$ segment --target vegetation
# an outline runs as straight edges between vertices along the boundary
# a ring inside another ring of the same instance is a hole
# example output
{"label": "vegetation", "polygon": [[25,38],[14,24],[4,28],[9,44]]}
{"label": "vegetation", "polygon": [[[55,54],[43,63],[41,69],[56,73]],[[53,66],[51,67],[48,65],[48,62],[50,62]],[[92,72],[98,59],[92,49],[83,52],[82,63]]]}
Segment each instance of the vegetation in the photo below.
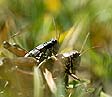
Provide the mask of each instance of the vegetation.
{"label": "vegetation", "polygon": [[[30,75],[24,74],[17,71],[16,66],[8,61],[11,59],[16,60],[17,56],[13,54],[7,50],[3,48],[3,41],[7,41],[11,43],[17,43],[22,48],[28,51],[40,44],[50,40],[52,38],[57,38],[59,42],[60,46],[59,53],[67,52],[69,51],[76,50],[80,52],[81,48],[83,48],[81,52],[82,53],[80,66],[77,69],[76,75],[82,80],[78,81],[71,78],[67,90],[62,84],[62,79],[56,85],[57,91],[51,96],[61,97],[111,97],[112,93],[112,53],[112,0],[65,0],[8,0],[0,0],[0,97],[45,97],[44,92],[42,88],[44,79],[40,71],[37,67],[34,67],[34,78]],[[83,45],[85,38],[89,32],[89,36],[84,46]],[[29,71],[28,67],[19,67]],[[7,58],[8,60],[3,61],[4,58]],[[49,76],[52,75],[50,72],[48,72]],[[51,85],[53,89],[56,87]],[[46,96],[50,96],[49,92]]]}

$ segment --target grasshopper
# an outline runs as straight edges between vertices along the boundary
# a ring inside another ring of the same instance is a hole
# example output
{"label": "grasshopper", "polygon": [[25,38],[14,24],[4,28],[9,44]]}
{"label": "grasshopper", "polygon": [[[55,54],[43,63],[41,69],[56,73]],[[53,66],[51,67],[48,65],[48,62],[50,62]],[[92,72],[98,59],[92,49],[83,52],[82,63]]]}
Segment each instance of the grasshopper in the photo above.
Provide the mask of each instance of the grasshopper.
{"label": "grasshopper", "polygon": [[43,61],[43,60],[48,58],[48,57],[52,56],[53,53],[55,55],[58,51],[58,43],[56,39],[52,39],[49,41],[44,43],[39,45],[39,46],[36,47],[32,50],[28,52],[21,48],[17,45],[12,45],[9,43],[5,41],[3,43],[3,47],[7,49],[11,52],[17,55],[17,56],[32,57],[36,58],[38,62],[39,63]]}
{"label": "grasshopper", "polygon": [[[56,54],[55,56],[52,56],[45,60],[41,62],[38,66],[42,70],[44,71],[46,67],[49,71],[50,71],[53,76],[53,78],[57,79],[58,81],[58,79],[59,78],[63,78],[64,76],[65,86],[69,85],[68,84],[68,78],[69,80],[68,76],[70,76],[74,79],[80,81],[80,79],[75,75],[77,68],[77,66],[78,68],[81,60],[80,54],[79,52],[74,50],[74,51],[69,52],[60,54]],[[58,78],[57,78],[55,77],[58,77]]]}
{"label": "grasshopper", "polygon": [[[23,50],[23,49],[15,47],[15,45],[12,45],[7,42],[4,42],[3,47],[14,53],[19,52],[21,53],[17,54],[15,55],[19,55],[20,54],[20,56],[24,55],[24,57],[19,57],[15,59],[10,59],[11,64],[12,62],[15,66],[16,65],[21,68],[21,66],[26,66],[33,67],[35,63],[37,66],[42,64],[46,64],[47,65],[42,65],[42,70],[43,72],[46,67],[50,72],[51,70],[52,75],[54,75],[54,79],[56,77],[58,72],[61,71],[60,74],[60,75],[64,76],[65,81],[65,85],[69,84],[68,83],[68,75],[69,75],[75,79],[78,80],[80,79],[76,77],[78,76],[75,76],[75,72],[80,63],[81,57],[80,58],[80,53],[77,51],[73,51],[65,53],[59,54],[57,54],[58,50],[57,48],[58,44],[57,40],[55,39],[53,39],[49,41],[42,44],[41,44],[32,50],[28,52]],[[9,59],[7,59],[8,60],[9,62]]]}

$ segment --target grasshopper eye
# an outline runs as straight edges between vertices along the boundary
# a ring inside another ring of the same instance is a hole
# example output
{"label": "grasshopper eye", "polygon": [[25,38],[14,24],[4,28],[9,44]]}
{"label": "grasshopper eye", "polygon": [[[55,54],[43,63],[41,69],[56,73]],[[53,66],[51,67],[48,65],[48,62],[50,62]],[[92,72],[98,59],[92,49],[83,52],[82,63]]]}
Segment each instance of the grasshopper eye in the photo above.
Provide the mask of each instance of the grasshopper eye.
{"label": "grasshopper eye", "polygon": [[57,42],[57,40],[55,39],[53,39],[51,40],[52,44],[56,44]]}
{"label": "grasshopper eye", "polygon": [[10,46],[10,44],[6,41],[3,42],[3,47],[5,48],[9,48]]}
{"label": "grasshopper eye", "polygon": [[76,58],[80,56],[80,53],[78,52],[74,54],[73,53],[73,58]]}

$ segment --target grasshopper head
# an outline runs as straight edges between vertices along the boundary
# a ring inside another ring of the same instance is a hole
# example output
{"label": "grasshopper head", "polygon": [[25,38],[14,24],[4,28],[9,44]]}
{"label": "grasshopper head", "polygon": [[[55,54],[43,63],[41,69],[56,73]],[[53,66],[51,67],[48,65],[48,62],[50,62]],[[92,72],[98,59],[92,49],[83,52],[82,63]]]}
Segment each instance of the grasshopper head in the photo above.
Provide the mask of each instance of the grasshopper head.
{"label": "grasshopper head", "polygon": [[59,48],[59,44],[57,40],[56,39],[52,39],[51,42],[53,46],[52,47],[53,53],[56,54],[58,53]]}
{"label": "grasshopper head", "polygon": [[74,73],[74,75],[77,68],[80,64],[81,59],[80,54],[78,51],[73,51],[73,53],[71,57],[71,61],[72,65],[73,66],[71,70],[72,70],[72,73]]}
{"label": "grasshopper head", "polygon": [[78,51],[72,51],[68,53],[64,53],[63,56],[67,58],[69,60],[69,64],[71,64],[71,68],[70,66],[71,69],[71,72],[75,74],[75,72],[80,63],[81,59],[80,54]]}
{"label": "grasshopper head", "polygon": [[6,41],[3,42],[3,47],[7,49],[7,47],[8,49],[11,45]]}

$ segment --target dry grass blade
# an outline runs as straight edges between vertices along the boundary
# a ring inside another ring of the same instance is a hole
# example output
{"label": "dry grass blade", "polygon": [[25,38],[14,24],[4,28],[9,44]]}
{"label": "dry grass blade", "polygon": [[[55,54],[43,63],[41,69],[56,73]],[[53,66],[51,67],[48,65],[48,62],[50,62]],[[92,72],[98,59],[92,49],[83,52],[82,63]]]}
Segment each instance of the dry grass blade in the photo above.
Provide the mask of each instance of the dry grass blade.
{"label": "dry grass blade", "polygon": [[68,32],[60,48],[60,52],[61,51],[65,49],[65,47],[70,47],[66,49],[73,50],[73,46],[77,39],[80,34],[80,33],[82,29],[82,24],[80,23],[79,25],[75,26],[72,27]]}
{"label": "dry grass blade", "polygon": [[43,97],[43,81],[41,71],[38,69],[40,68],[34,67],[34,97]]}
{"label": "dry grass blade", "polygon": [[55,94],[57,90],[57,88],[52,76],[51,72],[46,69],[45,70],[44,75],[47,83],[52,93]]}
{"label": "dry grass blade", "polygon": [[1,27],[0,28],[0,45],[2,45],[2,43],[4,40],[8,40],[8,35],[9,29],[7,24],[5,23],[7,22],[3,23]]}

